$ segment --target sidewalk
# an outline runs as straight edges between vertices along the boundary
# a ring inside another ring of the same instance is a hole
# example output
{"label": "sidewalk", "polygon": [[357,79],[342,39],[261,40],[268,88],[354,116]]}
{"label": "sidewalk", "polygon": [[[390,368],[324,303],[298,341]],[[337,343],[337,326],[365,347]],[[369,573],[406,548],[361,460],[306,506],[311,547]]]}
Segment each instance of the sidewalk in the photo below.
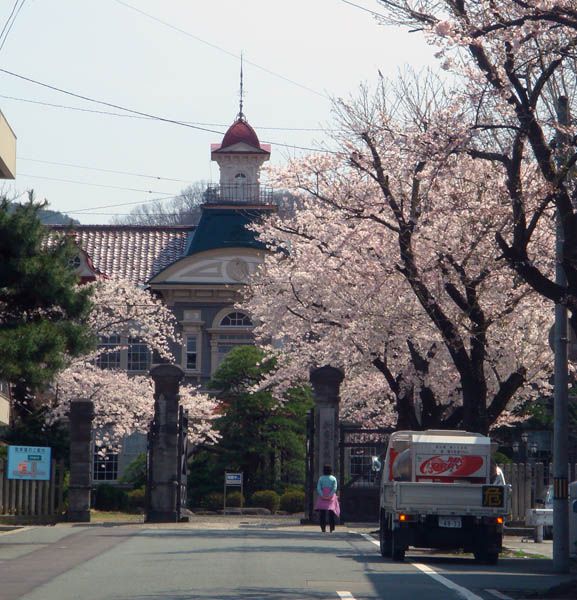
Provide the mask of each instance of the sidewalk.
{"label": "sidewalk", "polygon": [[503,544],[504,549],[523,554],[539,557],[545,557],[552,560],[553,552],[553,545],[552,540],[546,540],[539,543],[535,542],[530,538],[523,536],[504,535]]}

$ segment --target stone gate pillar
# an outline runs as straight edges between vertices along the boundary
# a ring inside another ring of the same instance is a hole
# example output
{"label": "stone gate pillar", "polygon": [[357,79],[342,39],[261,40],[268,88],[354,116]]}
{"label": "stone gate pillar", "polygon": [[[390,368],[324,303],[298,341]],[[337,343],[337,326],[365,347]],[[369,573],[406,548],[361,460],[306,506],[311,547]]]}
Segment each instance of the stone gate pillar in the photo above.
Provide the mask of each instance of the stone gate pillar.
{"label": "stone gate pillar", "polygon": [[155,384],[155,406],[154,417],[149,435],[147,492],[148,496],[146,522],[178,522],[180,514],[178,503],[179,465],[178,431],[179,423],[179,393],[180,383],[185,374],[179,366],[170,364],[162,364],[152,368],[150,372]]}
{"label": "stone gate pillar", "polygon": [[[314,411],[314,466],[310,489],[306,492],[316,499],[316,486],[318,478],[322,473],[323,466],[328,463],[332,468],[336,477],[338,473],[339,413],[339,404],[340,400],[339,393],[341,383],[344,377],[342,370],[328,365],[311,371],[310,380],[313,390],[315,404]],[[306,515],[309,519],[318,520],[317,512],[310,515]],[[305,502],[305,506],[310,506],[310,503]],[[339,482],[340,487],[343,482]]]}
{"label": "stone gate pillar", "polygon": [[92,424],[94,416],[94,407],[92,401],[72,401],[70,405],[69,425],[70,437],[70,479],[68,497],[69,507],[67,513],[67,520],[77,522],[90,522],[91,492],[93,460],[92,437]]}

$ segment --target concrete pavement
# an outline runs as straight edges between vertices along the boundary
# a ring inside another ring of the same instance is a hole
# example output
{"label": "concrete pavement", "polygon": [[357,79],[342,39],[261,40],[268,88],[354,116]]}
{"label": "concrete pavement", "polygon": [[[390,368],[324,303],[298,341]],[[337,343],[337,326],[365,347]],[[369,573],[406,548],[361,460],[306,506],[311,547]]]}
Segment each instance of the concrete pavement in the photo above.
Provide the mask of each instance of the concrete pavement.
{"label": "concrete pavement", "polygon": [[4,600],[121,600],[173,598],[178,600],[217,599],[297,600],[335,598],[338,591],[347,591],[354,599],[384,598],[395,600],[413,600],[417,593],[423,600],[480,600],[529,598],[532,592],[544,593],[546,589],[571,579],[553,574],[551,560],[538,558],[551,555],[552,542],[536,543],[508,535],[504,545],[510,550],[495,568],[479,565],[466,555],[454,555],[412,550],[403,564],[380,558],[373,523],[338,526],[335,534],[321,534],[317,526],[303,525],[294,517],[200,516],[185,524],[61,524],[50,527],[34,526],[0,532],[0,597]]}

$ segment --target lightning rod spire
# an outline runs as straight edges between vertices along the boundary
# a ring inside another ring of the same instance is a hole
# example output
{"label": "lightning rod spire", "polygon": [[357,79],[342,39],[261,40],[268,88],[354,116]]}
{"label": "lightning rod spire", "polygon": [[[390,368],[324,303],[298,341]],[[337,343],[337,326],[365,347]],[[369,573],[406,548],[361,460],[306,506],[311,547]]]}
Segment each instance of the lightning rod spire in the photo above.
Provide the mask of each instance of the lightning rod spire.
{"label": "lightning rod spire", "polygon": [[244,119],[243,106],[243,99],[244,95],[243,84],[243,54],[241,51],[240,59],[241,57],[240,72],[240,80],[239,109],[239,113],[238,117],[241,119]]}

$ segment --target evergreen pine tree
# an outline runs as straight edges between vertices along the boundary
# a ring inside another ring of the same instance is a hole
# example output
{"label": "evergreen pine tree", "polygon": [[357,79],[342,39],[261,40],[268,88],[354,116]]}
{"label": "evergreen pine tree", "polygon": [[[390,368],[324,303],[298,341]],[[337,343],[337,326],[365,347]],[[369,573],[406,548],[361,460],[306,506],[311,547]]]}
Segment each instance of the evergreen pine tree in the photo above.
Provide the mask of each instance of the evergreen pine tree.
{"label": "evergreen pine tree", "polygon": [[269,390],[251,391],[252,387],[259,383],[267,373],[275,368],[275,361],[266,358],[263,350],[250,346],[241,346],[231,351],[215,373],[209,385],[222,401],[222,414],[214,424],[222,436],[219,444],[220,458],[219,462],[220,470],[243,471],[247,496],[256,490],[275,489],[281,490],[287,485],[304,483],[306,416],[312,405],[312,396],[308,388],[295,388],[288,391],[283,402],[277,401]]}
{"label": "evergreen pine tree", "polygon": [[91,335],[84,324],[90,309],[90,291],[76,287],[77,277],[67,263],[76,251],[73,243],[67,236],[48,245],[48,233],[37,216],[43,205],[35,203],[31,193],[28,201],[22,205],[12,205],[5,199],[0,199],[0,357],[0,379],[10,382],[12,386],[13,414],[17,422],[33,412],[32,398],[37,391],[50,382],[55,373],[65,366],[68,358],[86,352],[92,344]]}

